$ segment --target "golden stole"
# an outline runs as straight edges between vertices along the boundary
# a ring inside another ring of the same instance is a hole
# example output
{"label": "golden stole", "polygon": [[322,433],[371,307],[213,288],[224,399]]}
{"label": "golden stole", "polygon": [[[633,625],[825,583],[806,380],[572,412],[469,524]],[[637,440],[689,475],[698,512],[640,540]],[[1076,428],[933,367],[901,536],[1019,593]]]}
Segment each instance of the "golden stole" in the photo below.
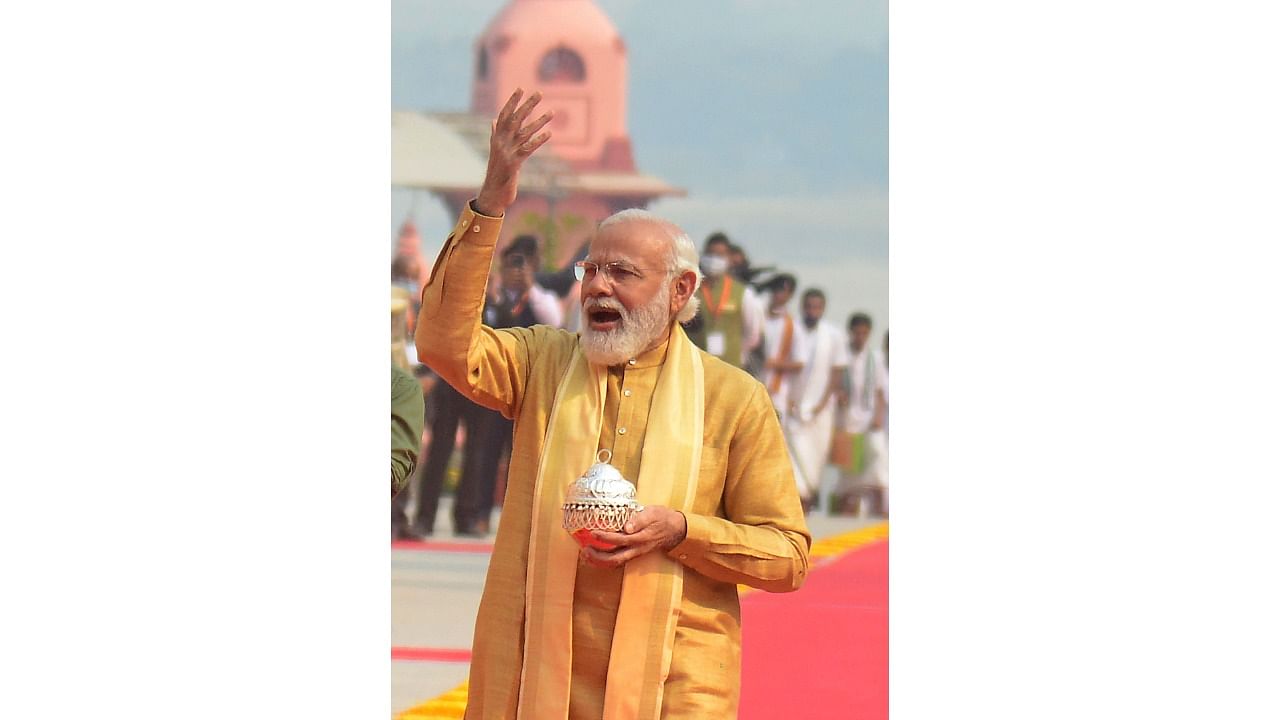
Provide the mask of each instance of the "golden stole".
{"label": "golden stole", "polygon": [[[561,526],[563,491],[594,462],[599,443],[605,398],[607,369],[588,363],[580,348],[576,348],[556,393],[537,473],[525,595],[525,639],[518,716],[522,720],[543,720],[567,717],[572,673],[572,607],[579,546]],[[603,720],[657,720],[660,716],[664,683],[670,668],[672,647],[682,598],[683,566],[658,549],[627,562],[610,655]],[[698,351],[678,324],[673,327],[665,361],[656,383],[644,444],[639,478],[629,478],[637,485],[637,500],[645,506],[660,505],[688,513],[695,496],[703,431],[703,365]]]}

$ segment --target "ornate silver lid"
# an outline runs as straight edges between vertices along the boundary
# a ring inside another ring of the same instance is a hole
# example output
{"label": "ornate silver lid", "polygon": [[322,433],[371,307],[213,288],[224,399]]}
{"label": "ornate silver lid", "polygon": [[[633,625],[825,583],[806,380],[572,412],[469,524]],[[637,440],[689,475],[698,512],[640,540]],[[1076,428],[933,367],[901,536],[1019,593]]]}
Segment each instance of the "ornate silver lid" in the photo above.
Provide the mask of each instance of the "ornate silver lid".
{"label": "ornate silver lid", "polygon": [[597,455],[597,462],[567,488],[563,505],[563,527],[571,533],[584,529],[620,532],[626,521],[644,507],[635,502],[636,488],[618,469],[610,464],[611,450],[603,449]]}
{"label": "ornate silver lid", "polygon": [[609,463],[612,452],[605,448],[598,453],[596,462],[581,477],[571,484],[566,493],[565,504],[623,504],[635,501],[636,489],[632,483],[625,479],[620,471]]}

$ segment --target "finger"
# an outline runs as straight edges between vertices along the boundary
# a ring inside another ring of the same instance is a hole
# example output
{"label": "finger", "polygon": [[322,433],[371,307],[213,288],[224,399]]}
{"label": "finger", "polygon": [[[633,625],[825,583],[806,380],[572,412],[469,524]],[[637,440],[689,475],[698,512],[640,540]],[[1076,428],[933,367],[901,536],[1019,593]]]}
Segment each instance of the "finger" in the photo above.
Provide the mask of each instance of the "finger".
{"label": "finger", "polygon": [[663,523],[653,523],[640,530],[628,535],[635,540],[631,545],[635,545],[647,543],[655,545],[665,541],[668,533],[667,526]]}
{"label": "finger", "polygon": [[619,550],[611,550],[607,551],[589,546],[584,546],[580,553],[581,557],[589,564],[599,567],[616,567],[625,562],[625,559],[619,559],[623,552]]}
{"label": "finger", "polygon": [[526,156],[530,155],[545,143],[550,137],[550,132],[544,132],[525,142],[518,146],[518,153]]}
{"label": "finger", "polygon": [[534,107],[540,102],[542,95],[540,91],[534,91],[528,98],[513,114],[512,117],[518,127],[531,112]]}
{"label": "finger", "polygon": [[530,123],[521,128],[517,133],[517,137],[522,140],[528,139],[540,130],[554,117],[554,111],[548,111]]}
{"label": "finger", "polygon": [[589,566],[601,568],[607,568],[605,569],[616,567],[609,562],[596,559],[589,557],[583,556],[583,562]]}
{"label": "finger", "polygon": [[655,547],[653,543],[646,543],[642,545],[637,545],[622,549],[614,553],[608,560],[616,566],[621,566],[633,559],[645,554]]}
{"label": "finger", "polygon": [[592,531],[593,538],[604,543],[617,546],[627,546],[634,543],[633,537],[626,534],[603,531]]}
{"label": "finger", "polygon": [[609,568],[620,567],[630,560],[638,557],[648,551],[648,546],[641,546],[617,549],[610,551],[602,551],[588,546],[583,548],[582,557],[590,564],[598,567]]}
{"label": "finger", "polygon": [[658,543],[664,539],[664,525],[656,522],[644,526],[638,530],[621,533],[612,533],[604,531],[593,531],[593,536],[603,542],[621,547],[632,547],[652,543]]}
{"label": "finger", "polygon": [[603,542],[616,545],[630,546],[657,539],[657,535],[661,534],[662,526],[661,522],[662,516],[661,508],[655,506],[644,509],[628,520],[621,533],[602,531],[592,531],[592,536]]}
{"label": "finger", "polygon": [[495,122],[504,124],[511,119],[519,101],[523,94],[522,88],[517,88],[509,98],[500,111]]}
{"label": "finger", "polygon": [[600,567],[604,567],[604,559],[597,550],[588,546],[580,548],[579,555],[582,561],[590,565]]}
{"label": "finger", "polygon": [[662,516],[659,508],[655,506],[646,508],[629,519],[624,527],[624,531],[629,534],[638,532],[658,522]]}

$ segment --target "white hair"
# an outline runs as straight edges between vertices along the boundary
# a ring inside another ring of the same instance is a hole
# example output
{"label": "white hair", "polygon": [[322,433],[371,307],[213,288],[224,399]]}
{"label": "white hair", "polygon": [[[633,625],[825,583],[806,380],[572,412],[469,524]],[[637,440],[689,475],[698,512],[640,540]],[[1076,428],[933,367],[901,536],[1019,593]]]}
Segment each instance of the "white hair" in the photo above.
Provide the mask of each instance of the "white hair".
{"label": "white hair", "polygon": [[699,269],[699,255],[692,241],[686,233],[674,223],[643,209],[637,208],[629,208],[615,213],[602,221],[598,229],[603,230],[610,226],[628,222],[647,222],[662,229],[669,243],[669,254],[667,266],[667,282],[686,272],[694,272],[695,282],[693,290],[688,301],[675,317],[679,323],[686,323],[696,315],[699,305],[698,290],[703,280],[702,274]]}

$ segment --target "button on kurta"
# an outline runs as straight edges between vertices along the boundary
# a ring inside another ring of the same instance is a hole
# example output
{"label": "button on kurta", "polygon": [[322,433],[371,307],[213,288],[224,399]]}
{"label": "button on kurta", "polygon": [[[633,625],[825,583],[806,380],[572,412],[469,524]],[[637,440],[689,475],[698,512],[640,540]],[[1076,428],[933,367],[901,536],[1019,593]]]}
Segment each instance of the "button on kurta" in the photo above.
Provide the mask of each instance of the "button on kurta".
{"label": "button on kurta", "polygon": [[633,366],[636,364],[636,360],[637,359],[633,358],[628,360],[628,364]]}
{"label": "button on kurta", "polygon": [[623,390],[623,396],[628,397],[632,396],[632,390],[628,388]]}
{"label": "button on kurta", "polygon": [[617,431],[619,435],[625,435],[627,431],[625,427],[619,427]]}

